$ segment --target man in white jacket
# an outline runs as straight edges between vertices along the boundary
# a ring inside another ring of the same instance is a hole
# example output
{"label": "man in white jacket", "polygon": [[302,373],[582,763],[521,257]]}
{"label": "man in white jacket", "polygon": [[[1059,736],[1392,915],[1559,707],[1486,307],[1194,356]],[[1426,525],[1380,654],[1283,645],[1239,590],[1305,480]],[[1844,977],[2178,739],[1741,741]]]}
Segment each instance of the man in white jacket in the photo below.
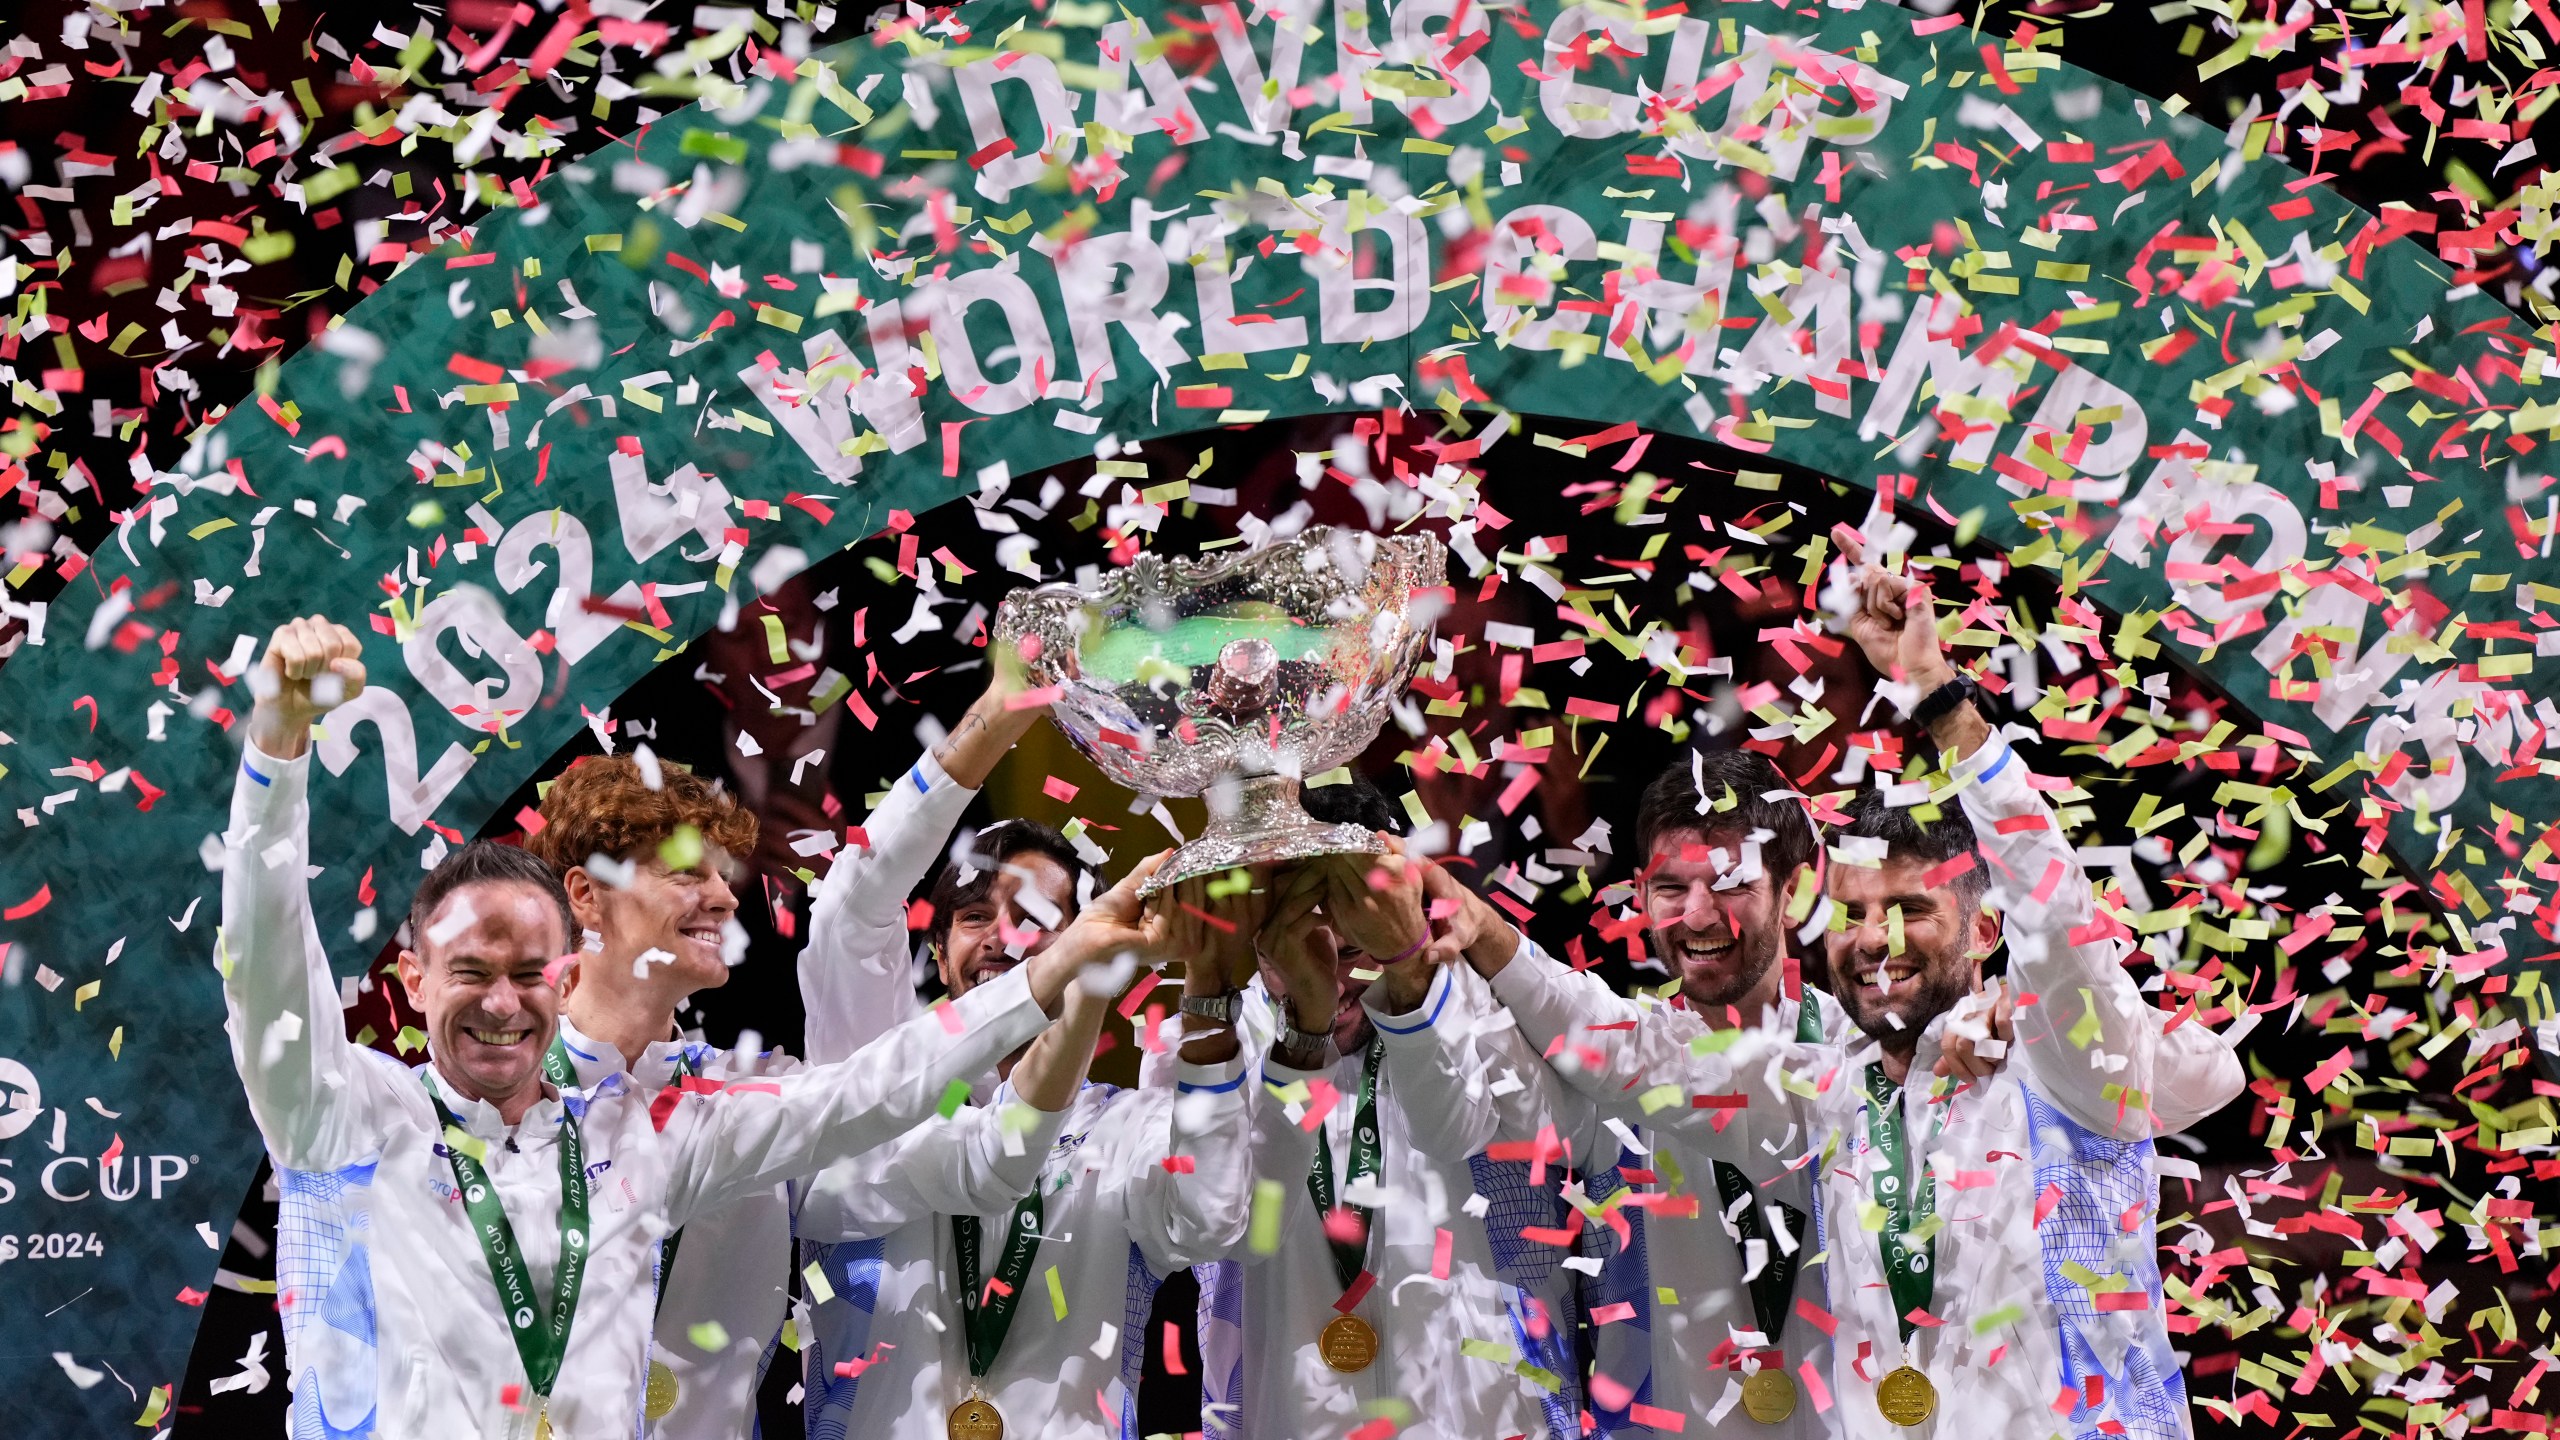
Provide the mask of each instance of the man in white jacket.
{"label": "man in white jacket", "polygon": [[[554,1078],[584,1091],[621,1072],[646,1094],[691,1077],[725,1081],[784,1072],[798,1063],[774,1053],[732,1052],[682,1038],[674,1017],[694,992],[726,984],[731,956],[744,950],[730,866],[755,850],[757,818],[729,796],[686,768],[626,754],[582,759],[549,784],[526,848],[558,871],[583,937],[560,1012]],[[658,1282],[656,1337],[645,1404],[650,1434],[661,1440],[745,1440],[755,1432],[757,1385],[785,1316],[792,1253],[788,1192],[775,1185],[694,1220],[668,1239]]]}
{"label": "man in white jacket", "polygon": [[[1579,1435],[1581,1394],[1568,1209],[1561,1198],[1566,1157],[1502,1138],[1587,1130],[1591,1106],[1553,1079],[1466,968],[1430,964],[1425,885],[1456,889],[1441,870],[1400,853],[1313,861],[1282,873],[1255,983],[1225,1003],[1260,1063],[1253,1075],[1252,1171],[1260,1194],[1255,1232],[1231,1260],[1199,1268],[1204,1428],[1214,1437],[1338,1440],[1383,1415],[1416,1440]],[[1385,830],[1392,812],[1374,787],[1363,781],[1308,790],[1304,803],[1317,818]]]}
{"label": "man in white jacket", "polygon": [[223,924],[217,946],[235,1062],[285,1195],[278,1260],[299,1436],[626,1438],[640,1429],[660,1240],[690,1219],[894,1137],[933,1111],[945,1085],[1036,1036],[1076,970],[1145,941],[1131,886],[1088,907],[1081,925],[1032,967],[890,1035],[861,1058],[769,1079],[644,1092],[619,1072],[585,1094],[546,1082],[543,1060],[557,1028],[554,972],[568,960],[567,900],[542,862],[501,845],[467,845],[423,882],[398,973],[427,1022],[429,1065],[417,1070],[349,1042],[307,889],[309,737],[314,721],[363,689],[360,643],[345,628],[315,616],[280,627],[263,659],[226,841]]}
{"label": "man in white jacket", "polygon": [[[1596,1123],[1579,1137],[1590,1222],[1585,1250],[1607,1262],[1583,1287],[1593,1351],[1592,1405],[1596,1428],[1611,1435],[1665,1428],[1672,1416],[1716,1426],[1748,1418],[1753,1433],[1807,1439],[1826,1433],[1825,1419],[1797,1393],[1796,1370],[1828,1363],[1827,1335],[1797,1315],[1798,1302],[1821,1304],[1821,1275],[1808,1268],[1813,1203],[1809,1176],[1785,1163],[1786,1126],[1772,1117],[1709,1111],[1666,1117],[1642,1090],[1607,1093],[1591,1089]],[[1645,858],[1632,886],[1649,952],[1678,978],[1669,996],[1620,997],[1588,971],[1559,984],[1577,1027],[1647,1027],[1682,1045],[1744,1025],[1815,1043],[1851,1034],[1837,1003],[1797,978],[1785,954],[1791,898],[1804,919],[1817,841],[1809,815],[1765,756],[1738,750],[1695,754],[1649,784],[1638,808],[1635,853]],[[1483,899],[1453,888],[1452,928],[1475,967],[1497,974],[1517,948],[1536,948]],[[1556,1056],[1558,1036],[1525,1017],[1520,1022],[1537,1049]]]}
{"label": "man in white jacket", "polygon": [[[1951,772],[1929,798],[1942,817],[1925,825],[1874,795],[1861,803],[1829,867],[1829,961],[1856,1038],[1821,1044],[1763,1028],[1691,1036],[1658,1021],[1626,1024],[1591,996],[1597,984],[1525,946],[1468,952],[1531,1037],[1557,1043],[1557,1069],[1593,1095],[1637,1094],[1659,1128],[1735,1153],[1735,1141],[1814,1174],[1817,1231],[1807,1263],[1821,1267],[1830,1305],[1798,1314],[1829,1332],[1830,1363],[1799,1362],[1793,1378],[1807,1404],[1850,1438],[2121,1433],[2167,1439],[2188,1434],[2184,1391],[2160,1309],[2152,1137],[2189,1125],[2239,1093],[2238,1060],[2201,1026],[2164,1024],[2123,971],[2116,937],[2021,757],[1992,734],[1942,656],[1926,592],[1861,561],[1854,533],[1842,536],[1858,601],[1850,631],[1887,680],[1908,687]],[[2020,1005],[2005,1069],[1988,1080],[1930,1085],[1957,1001],[1979,987],[1981,961],[2005,938]],[[1966,903],[1982,870],[1992,907]]]}
{"label": "man in white jacket", "polygon": [[[807,1357],[810,1435],[985,1440],[992,1418],[1011,1436],[1136,1437],[1136,1395],[1154,1292],[1162,1274],[1227,1252],[1242,1236],[1250,1204],[1241,1062],[1232,1031],[1187,1017],[1177,1086],[1161,1091],[1082,1085],[1063,1104],[1028,1093],[1029,1058],[985,1066],[972,1087],[984,1117],[920,1133],[803,1186],[797,1228],[824,1288]],[[841,857],[818,889],[801,974],[812,1060],[844,1052],[917,1008],[908,973],[907,902],[996,762],[1042,710],[1012,705],[1000,681],[939,746],[899,780],[863,826],[868,847]],[[934,885],[927,934],[945,990],[965,997],[1042,951],[1075,909],[1084,870],[1076,850],[1047,828],[1013,821],[968,838]],[[1195,886],[1173,890],[1155,908],[1170,928],[1164,952],[1186,958],[1185,992],[1214,993],[1253,917],[1229,918]],[[1029,1129],[1005,1136],[1008,1112],[1028,1115]],[[1231,930],[1197,920],[1195,910],[1218,916]],[[1091,1056],[1089,1035],[1072,1072]]]}

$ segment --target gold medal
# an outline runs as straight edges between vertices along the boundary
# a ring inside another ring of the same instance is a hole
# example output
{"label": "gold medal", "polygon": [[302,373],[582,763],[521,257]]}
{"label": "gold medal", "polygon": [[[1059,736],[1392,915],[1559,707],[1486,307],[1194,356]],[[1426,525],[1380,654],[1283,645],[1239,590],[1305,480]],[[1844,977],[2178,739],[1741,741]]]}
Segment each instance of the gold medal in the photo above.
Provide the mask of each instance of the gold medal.
{"label": "gold medal", "polygon": [[535,1440],[552,1440],[553,1432],[548,1416],[547,1401],[539,1413],[535,1433]]}
{"label": "gold medal", "polygon": [[1926,1423],[1934,1414],[1937,1398],[1934,1383],[1918,1369],[1903,1364],[1885,1375],[1878,1386],[1876,1399],[1879,1410],[1887,1420],[1899,1426],[1912,1427]]}
{"label": "gold medal", "polygon": [[1324,1326],[1319,1337],[1319,1354],[1327,1366],[1338,1373],[1354,1374],[1366,1370],[1375,1360],[1379,1350],[1378,1334],[1369,1323],[1354,1315],[1339,1315]]}
{"label": "gold medal", "polygon": [[671,1368],[662,1361],[652,1359],[647,1378],[644,1403],[645,1416],[652,1421],[663,1419],[675,1408],[680,1393],[679,1384]]}
{"label": "gold medal", "polygon": [[1001,1414],[993,1404],[982,1396],[974,1395],[951,1412],[947,1422],[948,1440],[1004,1440],[1005,1426]]}
{"label": "gold medal", "polygon": [[1752,1420],[1765,1424],[1780,1424],[1795,1412],[1798,1401],[1798,1390],[1793,1380],[1783,1369],[1771,1364],[1743,1379],[1742,1406]]}

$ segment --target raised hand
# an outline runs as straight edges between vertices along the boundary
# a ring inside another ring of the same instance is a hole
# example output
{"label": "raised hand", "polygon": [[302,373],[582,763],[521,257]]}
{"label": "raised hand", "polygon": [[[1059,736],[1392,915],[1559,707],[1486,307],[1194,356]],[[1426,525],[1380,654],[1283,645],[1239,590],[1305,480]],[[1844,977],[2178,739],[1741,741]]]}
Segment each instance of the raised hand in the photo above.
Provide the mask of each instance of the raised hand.
{"label": "raised hand", "polygon": [[1849,584],[1855,603],[1846,618],[1846,629],[1876,671],[1886,679],[1918,688],[1923,694],[1953,676],[1937,633],[1933,596],[1925,581],[1891,573],[1866,555],[1864,540],[1854,528],[1842,523],[1833,528],[1833,539],[1850,571]]}
{"label": "raised hand", "polygon": [[1341,981],[1334,941],[1314,903],[1273,904],[1258,939],[1258,949],[1267,960],[1294,1012],[1301,1017],[1332,1016],[1340,1001]]}
{"label": "raised hand", "polygon": [[1163,954],[1184,960],[1186,993],[1211,994],[1242,988],[1257,968],[1257,939],[1273,908],[1272,886],[1265,875],[1247,874],[1245,887],[1237,889],[1233,872],[1185,879],[1155,896],[1153,907],[1161,916]]}
{"label": "raised hand", "polygon": [[1388,853],[1381,856],[1343,855],[1328,857],[1326,912],[1338,934],[1383,964],[1413,959],[1430,936],[1424,895],[1426,864],[1407,856],[1403,840],[1382,835]]}
{"label": "raised hand", "polygon": [[1091,900],[1048,946],[1032,955],[1026,963],[1034,996],[1047,1014],[1057,1015],[1063,990],[1087,965],[1106,965],[1123,952],[1134,952],[1144,960],[1164,952],[1163,919],[1142,904],[1137,890],[1171,852],[1165,850],[1142,861],[1109,890]]}
{"label": "raised hand", "polygon": [[1297,866],[1281,884],[1274,909],[1282,914],[1319,908],[1338,940],[1365,952],[1380,969],[1380,1000],[1395,1012],[1410,1009],[1430,987],[1430,962],[1422,952],[1431,935],[1425,911],[1425,865],[1408,857],[1400,840],[1385,835],[1386,855],[1331,855]]}
{"label": "raised hand", "polygon": [[317,614],[287,621],[273,632],[262,660],[249,676],[255,700],[247,733],[262,752],[279,759],[293,760],[307,748],[309,728],[317,718],[363,693],[367,676],[358,639],[348,628]]}
{"label": "raised hand", "polygon": [[1467,963],[1489,978],[1504,968],[1521,942],[1517,929],[1482,897],[1466,887],[1444,867],[1425,860],[1423,878],[1427,914],[1436,929],[1423,954],[1433,965]]}
{"label": "raised hand", "polygon": [[993,770],[1017,742],[1049,712],[1047,706],[1018,703],[1030,687],[1022,657],[997,644],[989,650],[991,676],[988,688],[933,749],[934,758],[954,781],[969,789],[981,789]]}

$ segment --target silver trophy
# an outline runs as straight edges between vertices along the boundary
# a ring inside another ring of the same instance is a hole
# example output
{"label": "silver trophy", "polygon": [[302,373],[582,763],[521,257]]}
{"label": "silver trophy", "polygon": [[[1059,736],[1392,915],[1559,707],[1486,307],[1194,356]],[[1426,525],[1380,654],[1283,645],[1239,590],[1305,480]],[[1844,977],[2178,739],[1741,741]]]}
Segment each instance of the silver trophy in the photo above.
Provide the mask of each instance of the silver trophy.
{"label": "silver trophy", "polygon": [[1114,780],[1145,796],[1207,796],[1212,818],[1203,834],[1178,848],[1149,880],[1145,892],[1232,867],[1383,849],[1362,826],[1320,824],[1299,802],[1300,779],[1345,765],[1373,741],[1427,653],[1440,601],[1415,592],[1446,584],[1446,552],[1440,540],[1424,534],[1388,536],[1314,526],[1259,551],[1172,561],[1147,553],[1091,590],[1061,583],[1015,590],[998,609],[993,643],[1023,657],[1031,686],[1057,689],[1050,714],[1076,747]]}

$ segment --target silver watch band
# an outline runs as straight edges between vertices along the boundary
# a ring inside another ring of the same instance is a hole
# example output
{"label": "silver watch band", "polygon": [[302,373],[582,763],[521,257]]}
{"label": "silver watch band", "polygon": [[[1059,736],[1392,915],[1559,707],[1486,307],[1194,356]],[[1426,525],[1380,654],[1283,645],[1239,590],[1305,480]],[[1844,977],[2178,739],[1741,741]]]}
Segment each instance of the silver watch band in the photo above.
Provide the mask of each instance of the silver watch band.
{"label": "silver watch band", "polygon": [[1183,994],[1180,1003],[1180,1012],[1185,1015],[1200,1017],[1222,1025],[1234,1026],[1240,1009],[1241,991],[1229,990],[1212,995]]}
{"label": "silver watch band", "polygon": [[1272,1050],[1302,1056],[1320,1054],[1330,1058],[1333,1035],[1330,1028],[1312,1031],[1299,1028],[1292,1003],[1284,998],[1277,1007],[1278,1025],[1272,1041]]}

